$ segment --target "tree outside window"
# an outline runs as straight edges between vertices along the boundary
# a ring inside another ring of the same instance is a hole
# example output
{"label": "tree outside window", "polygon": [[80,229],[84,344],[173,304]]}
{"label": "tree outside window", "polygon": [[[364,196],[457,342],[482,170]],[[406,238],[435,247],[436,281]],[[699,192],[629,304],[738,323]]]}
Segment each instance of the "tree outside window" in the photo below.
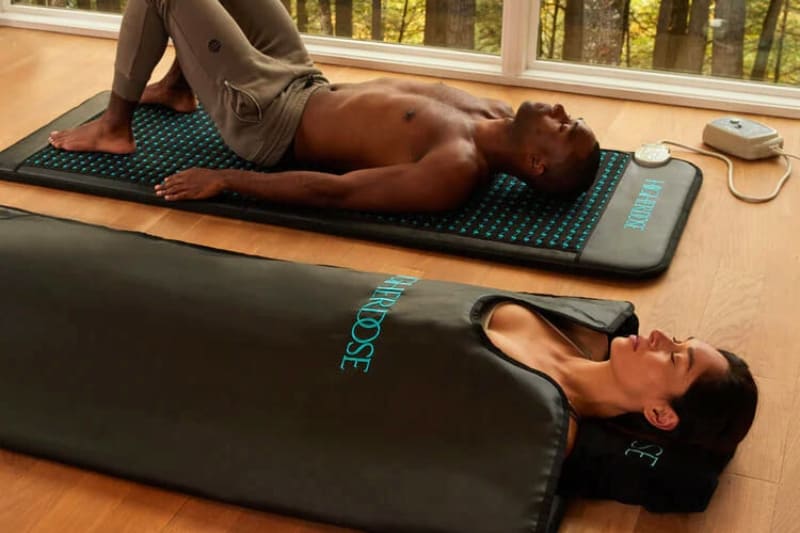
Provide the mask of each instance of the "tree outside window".
{"label": "tree outside window", "polygon": [[[314,35],[325,35],[358,40],[442,47],[481,52],[498,55],[500,51],[502,16],[502,0],[280,0],[292,16],[301,32]],[[13,0],[14,4],[122,13],[126,4],[126,0]]]}
{"label": "tree outside window", "polygon": [[792,0],[547,0],[542,0],[540,12],[539,59],[555,60],[704,75],[795,85],[800,84],[800,44],[797,37],[800,30],[800,13]]}
{"label": "tree outside window", "polygon": [[[541,0],[537,59],[614,66],[633,69],[663,71],[796,85],[800,84],[800,0]],[[503,0],[281,0],[303,33],[350,39],[438,47],[500,55]],[[127,0],[13,0],[19,4],[122,13]]]}

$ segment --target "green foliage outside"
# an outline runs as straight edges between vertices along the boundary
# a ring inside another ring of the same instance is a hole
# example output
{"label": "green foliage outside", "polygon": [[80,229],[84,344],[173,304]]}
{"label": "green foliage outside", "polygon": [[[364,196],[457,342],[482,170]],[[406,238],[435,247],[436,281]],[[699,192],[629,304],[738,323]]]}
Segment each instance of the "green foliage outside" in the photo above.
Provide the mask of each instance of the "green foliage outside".
{"label": "green foliage outside", "polygon": [[[424,38],[426,0],[382,0],[383,42],[417,45],[424,45]],[[475,51],[498,55],[500,51],[502,16],[502,0],[477,0],[475,22]],[[80,8],[94,10],[123,12],[126,0],[13,0],[13,4],[34,5],[75,9]],[[372,0],[352,0],[353,38],[359,40],[371,40],[372,32]],[[325,35],[319,0],[305,0],[304,4],[308,17],[306,33],[316,35]],[[297,21],[297,0],[289,0],[290,8],[293,18]],[[335,0],[329,0],[332,23],[336,21]]]}
{"label": "green foliage outside", "polygon": [[[582,63],[610,64],[635,69],[653,70],[653,59],[657,30],[657,24],[661,0],[630,0],[629,45],[624,44],[616,62],[600,61],[584,56]],[[783,10],[779,18],[768,60],[766,81],[775,82],[779,42],[782,40],[781,60],[777,74],[779,84],[800,85],[800,2],[789,2],[783,1],[782,10],[786,8],[785,30],[782,26]],[[561,60],[565,36],[564,29],[564,11],[566,0],[543,0],[540,8],[541,26],[539,58]],[[763,24],[770,0],[737,0],[744,4],[746,13],[743,49],[743,79],[749,79],[754,65]],[[709,25],[702,74],[711,75],[713,24],[716,2],[711,2],[709,13]],[[558,2],[560,13],[554,28],[552,19]],[[585,6],[594,0],[585,0]]]}
{"label": "green foliage outside", "polygon": [[[629,0],[628,33],[621,31],[620,7],[626,4],[625,0],[581,0],[584,10],[583,55],[579,60],[584,63],[606,64],[635,69],[650,70],[654,68],[654,53],[661,0]],[[765,80],[790,85],[800,85],[800,1],[780,0],[782,8],[767,63]],[[382,41],[412,45],[425,45],[426,0],[381,0],[383,30]],[[564,36],[564,11],[569,0],[542,0],[540,10],[539,59],[563,60]],[[500,54],[503,0],[476,0],[474,23],[475,51],[496,55]],[[760,36],[770,0],[726,0],[730,3],[744,3],[746,11],[743,47],[743,78],[749,79],[756,58]],[[286,0],[296,21],[298,2],[304,3],[308,19],[305,32],[322,36],[325,27],[333,28],[336,20],[335,0]],[[113,11],[122,12],[126,0],[13,0],[20,4]],[[352,0],[352,39],[371,40],[373,35],[372,20],[373,0]],[[714,10],[717,2],[711,2],[704,59],[700,74],[712,74],[712,47]],[[597,42],[597,22],[591,16],[611,18],[618,32],[600,34],[607,42]],[[329,20],[325,21],[320,6],[321,1],[329,5]]]}
{"label": "green foliage outside", "polygon": [[[426,0],[382,0],[383,42],[417,45],[423,45],[426,14]],[[500,51],[502,16],[502,0],[477,0],[475,22],[475,51],[498,55]],[[353,12],[353,38],[359,40],[372,40],[372,0],[352,0]],[[319,0],[306,0],[305,4],[309,17],[306,33],[317,35],[324,35]],[[291,0],[291,11],[296,21],[297,15],[297,0]],[[332,4],[332,19],[335,23],[336,13]]]}

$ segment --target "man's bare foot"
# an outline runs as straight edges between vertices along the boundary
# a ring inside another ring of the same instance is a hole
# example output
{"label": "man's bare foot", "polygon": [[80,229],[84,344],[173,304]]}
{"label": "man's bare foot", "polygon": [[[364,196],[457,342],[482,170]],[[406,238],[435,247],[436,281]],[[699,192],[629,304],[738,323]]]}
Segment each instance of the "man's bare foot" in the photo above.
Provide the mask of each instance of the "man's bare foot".
{"label": "man's bare foot", "polygon": [[163,81],[147,85],[140,100],[140,104],[155,104],[162,105],[180,113],[189,113],[197,110],[197,102],[194,94],[188,86],[184,86],[166,83]]}
{"label": "man's bare foot", "polygon": [[48,140],[53,147],[67,151],[84,152],[100,152],[116,154],[129,154],[135,152],[135,144],[132,132],[129,126],[114,127],[102,117],[96,120],[68,130],[52,132]]}

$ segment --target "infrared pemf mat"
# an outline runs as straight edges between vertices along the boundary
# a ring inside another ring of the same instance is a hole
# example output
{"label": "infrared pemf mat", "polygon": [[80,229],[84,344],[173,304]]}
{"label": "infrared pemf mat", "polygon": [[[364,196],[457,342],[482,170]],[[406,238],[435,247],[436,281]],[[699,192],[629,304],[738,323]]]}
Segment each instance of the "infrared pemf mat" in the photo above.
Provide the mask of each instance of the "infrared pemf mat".
{"label": "infrared pemf mat", "polygon": [[51,130],[71,127],[92,119],[105,109],[109,93],[101,93],[0,153],[0,176],[4,179],[237,218],[512,263],[569,271],[637,278],[653,276],[665,270],[670,263],[703,178],[699,169],[690,163],[674,159],[660,168],[644,168],[635,163],[628,152],[604,150],[595,185],[578,197],[567,201],[535,192],[513,176],[500,174],[487,186],[475,192],[462,208],[444,213],[394,215],[287,207],[226,193],[210,201],[167,203],[155,195],[152,187],[168,175],[189,167],[226,168],[268,171],[236,156],[223,142],[207,114],[200,110],[190,114],[179,114],[157,106],[142,106],[133,118],[138,152],[128,155],[65,152],[49,147],[46,139]]}

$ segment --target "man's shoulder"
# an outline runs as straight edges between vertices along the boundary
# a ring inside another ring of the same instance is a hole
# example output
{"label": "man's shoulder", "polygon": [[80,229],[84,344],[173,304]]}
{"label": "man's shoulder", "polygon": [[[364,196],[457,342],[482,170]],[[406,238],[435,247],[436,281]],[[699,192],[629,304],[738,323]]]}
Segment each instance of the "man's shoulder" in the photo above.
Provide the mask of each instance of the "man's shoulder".
{"label": "man's shoulder", "polygon": [[423,164],[447,173],[450,176],[465,179],[471,178],[480,179],[488,170],[488,166],[471,138],[459,137],[442,142],[431,150],[419,162]]}

